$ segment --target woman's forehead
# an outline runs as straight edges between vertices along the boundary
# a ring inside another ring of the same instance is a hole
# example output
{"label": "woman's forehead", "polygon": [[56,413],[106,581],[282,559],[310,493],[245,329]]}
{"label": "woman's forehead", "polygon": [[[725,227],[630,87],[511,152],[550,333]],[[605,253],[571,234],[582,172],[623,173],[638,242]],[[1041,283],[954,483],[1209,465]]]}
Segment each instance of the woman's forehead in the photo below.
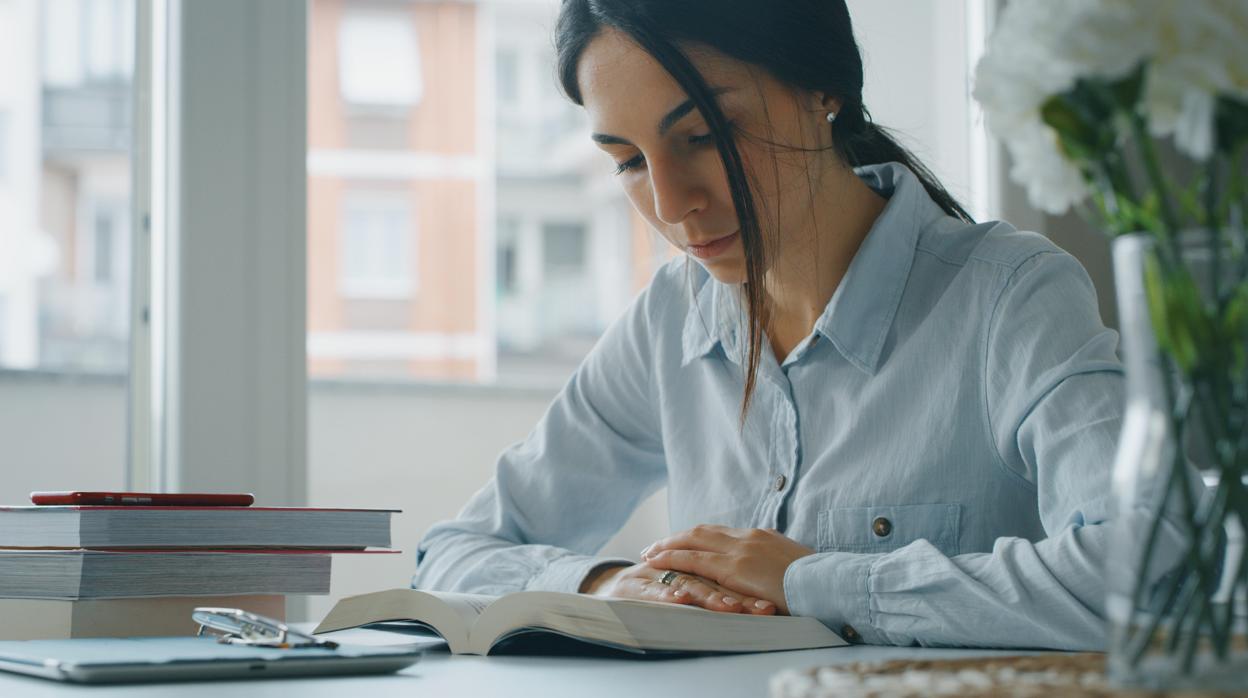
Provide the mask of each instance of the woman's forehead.
{"label": "woman's forehead", "polygon": [[[662,115],[688,97],[683,89],[658,61],[630,38],[615,30],[605,30],[592,40],[583,52],[577,67],[577,77],[583,104],[597,130],[623,127],[633,120],[653,125]],[[708,84],[717,89],[733,89],[745,81],[751,80],[749,67],[708,48],[695,45],[681,47]]]}

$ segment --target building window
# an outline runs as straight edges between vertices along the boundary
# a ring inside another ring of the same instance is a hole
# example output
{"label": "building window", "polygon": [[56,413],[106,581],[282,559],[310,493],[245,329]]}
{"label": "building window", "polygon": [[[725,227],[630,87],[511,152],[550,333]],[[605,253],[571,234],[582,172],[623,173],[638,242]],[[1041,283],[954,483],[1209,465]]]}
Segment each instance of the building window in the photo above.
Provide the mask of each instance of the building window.
{"label": "building window", "polygon": [[586,227],[578,223],[547,223],[542,226],[543,236],[543,266],[546,274],[561,276],[579,275],[585,271],[587,257],[586,246]]}
{"label": "building window", "polygon": [[43,5],[44,38],[42,60],[45,85],[54,88],[72,87],[92,82],[128,82],[133,69],[135,16],[135,7],[132,0],[44,0]]}
{"label": "building window", "polygon": [[132,71],[134,38],[133,31],[135,24],[134,3],[121,0],[90,0],[84,3],[85,14],[83,18],[86,31],[87,71],[93,81],[116,81],[126,78]]}
{"label": "building window", "polygon": [[404,13],[359,12],[346,15],[340,27],[339,79],[341,95],[344,102],[352,105],[370,107],[411,107],[420,102],[424,90],[416,30],[412,19]]}
{"label": "building window", "polygon": [[497,293],[501,296],[513,295],[519,291],[519,260],[518,247],[520,243],[519,238],[519,226],[518,221],[512,218],[506,218],[498,221],[496,232],[496,248],[497,252],[496,265]]}
{"label": "building window", "polygon": [[409,200],[401,194],[358,194],[347,195],[343,206],[340,245],[340,293],[348,298],[401,299],[409,296],[414,292],[413,255],[416,233],[412,225],[413,215]]}

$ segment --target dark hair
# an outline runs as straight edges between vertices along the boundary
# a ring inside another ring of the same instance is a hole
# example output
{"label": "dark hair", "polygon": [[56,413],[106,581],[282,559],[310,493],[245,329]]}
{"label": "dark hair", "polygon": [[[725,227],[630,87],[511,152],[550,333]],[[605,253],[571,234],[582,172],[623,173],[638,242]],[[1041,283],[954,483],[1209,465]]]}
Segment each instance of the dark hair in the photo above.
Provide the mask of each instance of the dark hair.
{"label": "dark hair", "polygon": [[767,309],[762,281],[767,256],[754,199],[732,130],[708,85],[678,44],[698,43],[737,60],[763,68],[778,81],[795,88],[821,92],[841,99],[841,109],[831,127],[835,151],[851,166],[899,162],[917,174],[928,194],[947,214],[971,222],[971,217],[922,163],[872,120],[862,101],[863,67],[845,0],[562,0],[555,36],[559,80],[568,98],[580,106],[582,97],[577,80],[577,64],[586,46],[606,27],[623,32],[658,61],[687,94],[708,125],[724,165],[739,224],[746,263],[745,302],[749,322],[748,355],[741,418],[745,418],[756,383]]}

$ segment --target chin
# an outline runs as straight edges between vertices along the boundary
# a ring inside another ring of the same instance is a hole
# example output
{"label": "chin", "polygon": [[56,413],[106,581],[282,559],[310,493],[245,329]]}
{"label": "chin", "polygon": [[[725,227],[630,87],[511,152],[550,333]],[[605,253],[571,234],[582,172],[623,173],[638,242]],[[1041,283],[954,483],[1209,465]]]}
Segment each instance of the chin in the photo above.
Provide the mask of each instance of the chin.
{"label": "chin", "polygon": [[734,285],[746,283],[747,275],[743,258],[729,258],[727,259],[695,260],[704,267],[713,278],[720,283]]}

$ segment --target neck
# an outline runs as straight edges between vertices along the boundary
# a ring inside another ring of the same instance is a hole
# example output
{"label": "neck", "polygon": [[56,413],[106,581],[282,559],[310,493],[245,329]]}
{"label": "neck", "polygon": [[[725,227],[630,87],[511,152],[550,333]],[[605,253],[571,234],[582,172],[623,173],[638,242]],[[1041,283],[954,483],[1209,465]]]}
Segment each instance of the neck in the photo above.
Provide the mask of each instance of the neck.
{"label": "neck", "polygon": [[797,228],[786,229],[764,280],[769,306],[769,313],[765,326],[778,359],[782,361],[790,349],[810,333],[841,282],[854,256],[886,204],[886,200],[867,186],[848,166],[835,168],[819,180],[811,206],[811,217]]}

